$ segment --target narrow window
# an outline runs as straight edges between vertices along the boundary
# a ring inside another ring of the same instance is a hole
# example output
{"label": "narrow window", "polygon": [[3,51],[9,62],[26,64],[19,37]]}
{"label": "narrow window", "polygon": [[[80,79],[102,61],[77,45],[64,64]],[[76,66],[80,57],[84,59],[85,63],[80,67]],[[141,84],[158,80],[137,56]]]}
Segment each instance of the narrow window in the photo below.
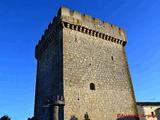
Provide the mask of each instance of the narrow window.
{"label": "narrow window", "polygon": [[154,116],[154,112],[151,112],[151,115]]}
{"label": "narrow window", "polygon": [[113,57],[114,56],[111,56],[112,62],[114,60]]}
{"label": "narrow window", "polygon": [[90,90],[95,90],[95,84],[94,83],[90,83]]}

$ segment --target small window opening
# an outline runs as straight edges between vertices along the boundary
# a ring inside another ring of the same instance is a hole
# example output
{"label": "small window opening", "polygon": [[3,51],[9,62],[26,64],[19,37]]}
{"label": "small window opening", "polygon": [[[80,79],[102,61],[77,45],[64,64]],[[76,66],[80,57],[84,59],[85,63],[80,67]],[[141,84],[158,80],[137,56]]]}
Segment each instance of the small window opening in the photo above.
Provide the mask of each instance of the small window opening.
{"label": "small window opening", "polygon": [[75,42],[77,42],[77,38],[75,38]]}
{"label": "small window opening", "polygon": [[112,62],[114,60],[113,56],[111,56]]}
{"label": "small window opening", "polygon": [[151,112],[151,115],[154,116],[154,112]]}
{"label": "small window opening", "polygon": [[90,83],[90,90],[95,90],[95,84],[94,83]]}

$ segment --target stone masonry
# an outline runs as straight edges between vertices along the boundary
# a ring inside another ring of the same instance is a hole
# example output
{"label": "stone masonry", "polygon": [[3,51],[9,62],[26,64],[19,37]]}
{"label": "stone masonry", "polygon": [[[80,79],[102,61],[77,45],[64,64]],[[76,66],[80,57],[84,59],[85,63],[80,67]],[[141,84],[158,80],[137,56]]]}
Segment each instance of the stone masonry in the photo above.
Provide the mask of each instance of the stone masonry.
{"label": "stone masonry", "polygon": [[76,11],[72,11],[67,8],[63,7],[60,8],[56,17],[52,20],[38,44],[37,44],[35,52],[35,56],[37,60],[37,77],[36,84],[35,107],[35,111],[34,115],[37,120],[117,120],[117,114],[137,114],[134,93],[132,83],[129,72],[127,60],[124,47],[127,43],[126,36],[124,30],[114,25],[111,25],[96,18],[93,18],[87,15],[83,15]]}

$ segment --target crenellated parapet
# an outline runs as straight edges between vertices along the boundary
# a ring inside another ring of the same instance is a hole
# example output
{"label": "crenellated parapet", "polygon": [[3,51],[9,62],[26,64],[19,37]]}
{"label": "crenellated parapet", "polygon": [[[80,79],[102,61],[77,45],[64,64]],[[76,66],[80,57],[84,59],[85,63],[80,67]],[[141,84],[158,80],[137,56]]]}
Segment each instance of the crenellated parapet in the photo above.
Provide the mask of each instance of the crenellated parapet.
{"label": "crenellated parapet", "polygon": [[97,18],[93,18],[90,16],[86,15],[82,15],[80,12],[76,11],[72,11],[69,9],[65,7],[61,7],[58,12],[57,16],[55,16],[48,26],[38,43],[36,47],[35,56],[37,59],[39,55],[45,48],[46,48],[51,41],[54,41],[55,37],[56,34],[59,29],[64,27],[70,29],[84,33],[89,35],[103,39],[109,41],[125,46],[126,42],[127,42],[126,37],[125,31],[123,29],[116,26],[100,20]]}
{"label": "crenellated parapet", "polygon": [[[81,32],[81,28],[82,28],[82,32],[88,31],[93,32],[93,34],[100,34],[101,37],[101,35],[113,37],[113,39],[118,39],[124,41],[122,42],[126,42],[126,37],[125,33],[123,29],[118,27],[114,25],[110,25],[109,23],[102,21],[97,18],[93,18],[90,16],[86,15],[82,15],[80,12],[76,11],[71,11],[70,9],[63,7],[59,9],[58,16],[63,20],[61,21],[68,23],[69,25],[70,23],[72,27],[70,28],[74,29],[73,24],[76,28],[76,26],[81,27],[79,30],[77,30]],[[99,37],[98,35],[97,37]],[[83,30],[84,28],[84,31]]]}
{"label": "crenellated parapet", "polygon": [[44,33],[41,37],[41,38],[36,46],[35,51],[35,56],[38,60],[38,58],[42,52],[46,49],[51,42],[56,42],[56,40],[55,40],[57,36],[56,37],[57,33],[57,32],[62,25],[60,20],[57,16],[53,18],[53,19],[48,26]]}

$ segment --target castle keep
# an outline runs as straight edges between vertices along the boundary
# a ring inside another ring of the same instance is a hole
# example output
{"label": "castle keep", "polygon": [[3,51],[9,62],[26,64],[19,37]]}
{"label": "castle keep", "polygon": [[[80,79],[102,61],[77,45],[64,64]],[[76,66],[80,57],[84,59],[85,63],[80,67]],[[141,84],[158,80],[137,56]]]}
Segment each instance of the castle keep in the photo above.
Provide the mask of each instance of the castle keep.
{"label": "castle keep", "polygon": [[34,115],[37,120],[117,120],[117,114],[121,113],[126,114],[137,114],[133,88],[131,80],[124,46],[125,46],[127,42],[124,30],[114,25],[111,25],[96,18],[93,18],[87,15],[83,15],[76,11],[72,11],[67,8],[62,7],[59,10],[57,15],[48,26],[39,42],[36,47],[35,54],[37,61],[36,95],[35,96],[35,111]]}

